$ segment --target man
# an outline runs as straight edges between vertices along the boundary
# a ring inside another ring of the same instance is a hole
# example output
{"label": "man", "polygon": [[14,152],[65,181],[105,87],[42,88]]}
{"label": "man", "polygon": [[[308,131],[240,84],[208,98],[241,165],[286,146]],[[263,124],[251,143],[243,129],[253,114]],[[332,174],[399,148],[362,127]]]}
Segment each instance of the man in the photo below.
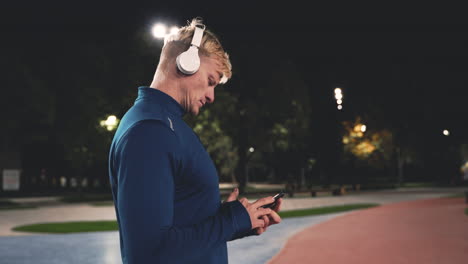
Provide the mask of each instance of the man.
{"label": "man", "polygon": [[[260,208],[264,205],[273,202],[273,197],[262,198],[253,203],[244,198],[237,200],[238,190],[234,190],[225,202],[221,204],[217,172],[214,165],[208,154],[191,128],[183,121],[182,116],[187,112],[196,115],[206,103],[213,103],[215,86],[231,78],[231,64],[218,39],[195,19],[191,24],[180,29],[178,33],[167,38],[164,45],[153,81],[150,87],[139,87],[138,96],[134,104],[122,119],[111,146],[109,164],[110,179],[119,227],[121,252],[123,263],[227,263],[227,241],[253,234],[262,234],[270,224],[278,224],[281,220],[277,213],[280,207],[281,199],[273,209]],[[199,67],[189,73],[191,63],[199,58]],[[192,54],[188,61],[184,60],[183,55],[188,49]]]}

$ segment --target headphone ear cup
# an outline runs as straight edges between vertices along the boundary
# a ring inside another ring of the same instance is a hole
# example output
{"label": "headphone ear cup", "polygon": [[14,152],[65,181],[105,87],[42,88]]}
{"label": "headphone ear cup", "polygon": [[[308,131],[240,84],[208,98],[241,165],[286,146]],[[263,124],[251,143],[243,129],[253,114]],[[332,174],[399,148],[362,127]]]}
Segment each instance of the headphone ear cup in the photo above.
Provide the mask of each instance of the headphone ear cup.
{"label": "headphone ear cup", "polygon": [[176,59],[176,63],[179,70],[183,73],[189,75],[191,75],[197,72],[200,66],[200,59],[198,55],[198,50],[195,46],[191,46],[188,50],[180,54]]}

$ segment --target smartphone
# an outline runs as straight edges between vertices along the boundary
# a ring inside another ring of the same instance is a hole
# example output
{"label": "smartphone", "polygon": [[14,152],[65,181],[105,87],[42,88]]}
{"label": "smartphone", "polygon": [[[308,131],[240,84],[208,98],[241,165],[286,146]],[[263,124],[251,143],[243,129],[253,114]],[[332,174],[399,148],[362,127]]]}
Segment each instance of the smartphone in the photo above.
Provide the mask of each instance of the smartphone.
{"label": "smartphone", "polygon": [[273,197],[275,201],[272,203],[261,206],[263,208],[274,208],[272,207],[276,206],[276,201],[280,198],[284,196],[284,192],[282,190],[281,192],[277,194],[274,196]]}

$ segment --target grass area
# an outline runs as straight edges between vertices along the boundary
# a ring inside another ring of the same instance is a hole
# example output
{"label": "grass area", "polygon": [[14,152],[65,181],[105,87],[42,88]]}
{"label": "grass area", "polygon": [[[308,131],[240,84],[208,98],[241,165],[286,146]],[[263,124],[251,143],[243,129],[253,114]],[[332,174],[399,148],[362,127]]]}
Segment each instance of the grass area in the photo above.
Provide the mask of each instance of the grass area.
{"label": "grass area", "polygon": [[[75,233],[86,232],[109,231],[115,231],[119,229],[116,221],[82,221],[80,222],[48,223],[44,223],[20,226],[12,228],[15,231],[26,232],[49,233]],[[378,206],[378,204],[351,204],[353,205],[348,205],[327,207],[310,209],[299,210],[280,212],[280,216],[283,218],[297,217],[326,214],[335,213],[359,209],[363,209]]]}
{"label": "grass area", "polygon": [[405,182],[407,183],[403,183],[401,187],[410,188],[415,188],[430,187],[434,187],[435,185],[434,183],[430,182]]}
{"label": "grass area", "polygon": [[9,210],[24,209],[28,209],[37,208],[34,206],[30,206],[24,205],[7,200],[0,200],[0,210]]}
{"label": "grass area", "polygon": [[15,227],[12,229],[15,231],[29,232],[48,233],[75,233],[86,232],[109,231],[113,231],[118,230],[118,226],[116,221],[82,221],[80,222],[74,222],[52,223],[46,223],[27,225]]}
{"label": "grass area", "polygon": [[360,209],[364,209],[379,206],[379,204],[352,204],[348,205],[334,206],[327,207],[315,208],[298,210],[281,212],[279,213],[282,218],[301,217],[306,216],[319,215],[343,212]]}

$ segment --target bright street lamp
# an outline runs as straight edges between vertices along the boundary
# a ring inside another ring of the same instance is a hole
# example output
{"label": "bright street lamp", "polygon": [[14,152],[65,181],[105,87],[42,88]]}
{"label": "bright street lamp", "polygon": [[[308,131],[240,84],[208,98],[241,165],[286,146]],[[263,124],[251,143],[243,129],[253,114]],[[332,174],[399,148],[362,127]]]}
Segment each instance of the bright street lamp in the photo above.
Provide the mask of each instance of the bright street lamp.
{"label": "bright street lamp", "polygon": [[337,105],[337,109],[340,110],[342,110],[343,106],[342,107],[343,99],[342,101],[343,97],[342,89],[338,87],[337,86],[334,90],[334,96],[336,100]]}
{"label": "bright street lamp", "polygon": [[253,153],[254,152],[254,148],[252,147],[250,147],[249,150],[249,152]]}
{"label": "bright street lamp", "polygon": [[173,26],[172,28],[171,26],[170,33],[168,33],[172,35],[173,34],[177,34],[179,30],[179,28],[175,26]]}
{"label": "bright street lamp", "polygon": [[115,130],[116,129],[119,122],[119,121],[115,115],[111,115],[105,120],[100,121],[100,125],[103,127],[104,127],[109,131]]}
{"label": "bright street lamp", "polygon": [[451,133],[447,130],[443,130],[443,134],[446,136],[449,136],[450,134]]}
{"label": "bright street lamp", "polygon": [[168,35],[177,34],[179,30],[180,29],[176,26],[173,26],[169,29],[167,25],[160,23],[156,23],[152,28],[152,33],[155,38],[162,39],[166,38]]}
{"label": "bright street lamp", "polygon": [[360,129],[362,133],[363,131],[363,134],[366,130],[366,125],[361,125]]}
{"label": "bright street lamp", "polygon": [[165,37],[167,33],[167,29],[166,25],[159,23],[157,24],[155,24],[152,29],[152,33],[155,38],[163,38]]}
{"label": "bright street lamp", "polygon": [[353,129],[352,135],[353,135],[357,137],[363,137],[364,134],[362,133],[365,133],[367,129],[366,125],[362,124],[358,123],[360,124],[356,124]]}

